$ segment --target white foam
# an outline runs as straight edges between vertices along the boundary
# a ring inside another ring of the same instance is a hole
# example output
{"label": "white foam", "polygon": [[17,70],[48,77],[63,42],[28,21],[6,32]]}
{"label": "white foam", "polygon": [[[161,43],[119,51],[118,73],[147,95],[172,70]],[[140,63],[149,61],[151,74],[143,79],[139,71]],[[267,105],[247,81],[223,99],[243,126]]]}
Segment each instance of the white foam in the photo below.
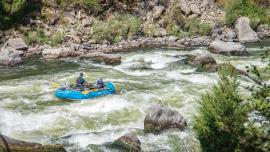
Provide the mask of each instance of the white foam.
{"label": "white foam", "polygon": [[182,80],[191,82],[197,84],[212,84],[217,82],[217,81],[214,76],[215,75],[208,74],[212,76],[210,76],[203,74],[181,74],[180,71],[168,71],[166,77],[168,77],[170,79],[178,80]]}
{"label": "white foam", "polygon": [[116,96],[111,96],[103,97],[95,99],[86,100],[82,101],[79,103],[70,105],[65,107],[64,109],[68,110],[69,112],[78,114],[79,115],[87,115],[99,113],[107,113],[113,111],[119,110],[127,107],[131,107],[133,103],[129,103],[126,99],[119,97],[121,96],[114,95]]}

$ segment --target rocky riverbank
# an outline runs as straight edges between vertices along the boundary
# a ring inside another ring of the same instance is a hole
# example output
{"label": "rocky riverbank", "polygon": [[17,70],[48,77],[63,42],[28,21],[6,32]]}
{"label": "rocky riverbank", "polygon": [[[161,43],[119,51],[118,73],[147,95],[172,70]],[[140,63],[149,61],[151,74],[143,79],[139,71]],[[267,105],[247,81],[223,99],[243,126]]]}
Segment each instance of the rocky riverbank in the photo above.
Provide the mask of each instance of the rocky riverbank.
{"label": "rocky riverbank", "polygon": [[113,65],[120,64],[121,62],[121,57],[113,53],[129,51],[136,48],[153,47],[158,47],[179,49],[183,49],[187,47],[208,46],[214,53],[218,53],[226,55],[243,55],[247,54],[245,47],[242,43],[247,42],[256,42],[260,41],[259,37],[263,39],[269,36],[270,28],[262,30],[261,28],[258,34],[249,26],[250,21],[247,17],[242,17],[238,19],[234,29],[225,27],[213,29],[211,36],[201,36],[181,38],[174,36],[150,37],[133,37],[126,40],[123,40],[116,44],[112,44],[105,42],[101,44],[97,43],[80,43],[82,44],[70,43],[64,44],[58,47],[53,47],[46,45],[27,46],[22,38],[14,38],[10,39],[1,47],[0,65],[14,65],[19,64],[23,62],[23,58],[28,57],[32,55],[42,55],[46,59],[76,58],[81,59],[88,59]]}

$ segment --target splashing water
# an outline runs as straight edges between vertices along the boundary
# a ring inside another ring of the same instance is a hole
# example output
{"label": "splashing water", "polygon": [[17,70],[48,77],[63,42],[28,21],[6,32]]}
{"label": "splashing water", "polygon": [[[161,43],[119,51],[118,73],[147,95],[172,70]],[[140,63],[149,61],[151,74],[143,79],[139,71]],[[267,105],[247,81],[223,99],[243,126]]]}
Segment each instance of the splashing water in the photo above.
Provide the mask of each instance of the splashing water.
{"label": "splashing water", "polygon": [[[144,151],[174,151],[179,146],[174,144],[182,143],[182,148],[186,151],[196,151],[199,145],[191,128],[191,121],[196,112],[198,105],[197,101],[202,93],[206,92],[211,86],[217,82],[218,75],[215,73],[196,73],[193,67],[181,64],[179,61],[183,59],[182,55],[188,54],[209,53],[206,48],[199,48],[191,51],[186,51],[159,49],[140,50],[133,52],[122,54],[122,64],[114,67],[95,63],[88,61],[67,60],[57,61],[47,61],[37,58],[27,59],[26,64],[17,67],[1,68],[0,73],[0,132],[11,137],[22,140],[43,143],[41,144],[59,143],[64,144],[67,151],[83,151],[87,150],[94,151],[98,150],[103,151],[112,151],[105,146],[127,132],[136,132],[142,143],[142,147]],[[94,81],[101,76],[107,81],[111,81],[120,86],[121,90],[120,94],[90,100],[76,101],[65,101],[55,98],[50,85],[53,83],[73,83],[80,72],[84,72],[87,80]],[[152,106],[159,103],[162,103],[181,113],[184,117],[188,119],[189,124],[188,129],[183,131],[175,130],[166,131],[159,135],[149,134],[144,134],[142,130],[144,118],[148,109]],[[254,64],[260,66],[266,66],[257,55],[242,57],[228,57],[212,54],[218,63],[230,62],[242,70],[247,65]],[[249,48],[250,52],[256,52],[262,50],[257,48]],[[242,79],[241,83],[248,85],[249,83],[247,79]]]}

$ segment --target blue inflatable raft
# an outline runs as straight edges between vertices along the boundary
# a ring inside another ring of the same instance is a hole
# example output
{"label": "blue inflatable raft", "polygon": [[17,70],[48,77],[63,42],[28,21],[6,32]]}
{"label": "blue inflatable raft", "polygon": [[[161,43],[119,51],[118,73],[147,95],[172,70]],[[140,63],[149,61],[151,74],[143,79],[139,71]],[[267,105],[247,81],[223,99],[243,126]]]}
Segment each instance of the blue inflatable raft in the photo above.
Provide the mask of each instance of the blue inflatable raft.
{"label": "blue inflatable raft", "polygon": [[58,88],[55,93],[55,96],[61,99],[74,100],[92,99],[95,98],[102,96],[108,95],[111,94],[115,94],[116,89],[115,88],[114,84],[110,82],[106,82],[108,83],[105,83],[105,88],[101,90],[89,90],[81,91],[70,89],[68,89]]}

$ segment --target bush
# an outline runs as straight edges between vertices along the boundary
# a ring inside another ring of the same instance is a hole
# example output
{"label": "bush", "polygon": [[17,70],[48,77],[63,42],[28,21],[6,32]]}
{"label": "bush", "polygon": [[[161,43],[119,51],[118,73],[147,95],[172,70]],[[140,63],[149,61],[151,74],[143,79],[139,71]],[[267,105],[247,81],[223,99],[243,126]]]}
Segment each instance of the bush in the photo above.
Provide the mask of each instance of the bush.
{"label": "bush", "polygon": [[30,12],[37,11],[39,11],[41,6],[40,2],[39,1],[29,0],[11,0],[13,1],[7,0],[1,0],[0,3],[0,30],[3,30],[11,28],[19,24],[23,23],[25,15]]}
{"label": "bush", "polygon": [[[203,151],[211,152],[218,151],[244,151],[268,152],[270,148],[270,97],[270,86],[267,80],[263,79],[261,72],[255,66],[249,67],[249,72],[254,73],[257,77],[256,83],[250,90],[251,96],[244,99],[241,97],[238,88],[237,78],[234,71],[228,75],[224,69],[220,72],[220,82],[212,88],[212,92],[204,95],[202,97],[199,110],[199,115],[194,118],[194,128],[196,131]],[[268,70],[270,66],[270,61],[265,70],[266,74],[270,74]],[[269,53],[266,53],[266,58],[269,62]],[[233,71],[233,69],[229,69],[229,71]]]}
{"label": "bush", "polygon": [[190,19],[186,19],[184,29],[185,30],[187,31],[189,36],[193,36],[198,35],[202,36],[207,35],[211,33],[212,28],[209,24],[205,22],[201,22],[200,19],[196,18],[192,18]]}
{"label": "bush", "polygon": [[61,6],[63,7],[61,8],[65,8],[69,5],[77,5],[81,7],[83,7],[89,9],[98,9],[100,6],[100,0],[56,0],[56,4],[60,5]]}
{"label": "bush", "polygon": [[42,45],[43,44],[48,44],[52,46],[57,46],[63,42],[64,38],[63,33],[59,32],[54,35],[54,36],[45,35],[45,34],[42,29],[37,28],[36,30],[32,31],[29,32],[25,34],[24,38],[25,40],[29,45],[38,44]]}
{"label": "bush", "polygon": [[252,0],[233,0],[231,1],[230,1],[228,6],[226,7],[225,12],[226,12],[225,19],[227,24],[232,24],[236,21],[239,16],[246,16],[250,18],[251,19],[251,23],[255,23],[259,21],[259,22],[264,23],[269,23],[270,21],[270,20],[266,13],[266,9],[264,9],[260,7]]}
{"label": "bush", "polygon": [[118,42],[123,38],[131,37],[132,36],[137,35],[141,25],[141,23],[140,19],[134,16],[130,15],[118,15],[114,17],[110,17],[106,22],[99,21],[94,23],[93,28],[93,40],[94,38],[97,42],[101,42],[105,40],[106,40],[113,43],[117,43]]}
{"label": "bush", "polygon": [[201,145],[202,150],[206,152],[217,152],[215,151],[224,152],[233,151],[237,148],[239,141],[238,137],[243,135],[244,131],[244,123],[247,122],[248,118],[246,109],[243,106],[243,101],[240,96],[238,88],[239,84],[237,78],[236,71],[233,69],[225,70],[227,69],[222,69],[219,74],[220,74],[220,79],[217,85],[214,86],[211,93],[208,93],[202,96],[199,111],[199,116],[195,117],[194,122],[194,127],[197,132]]}
{"label": "bush", "polygon": [[180,38],[187,36],[188,36],[188,33],[181,30],[178,25],[174,22],[172,22],[168,24],[166,28],[167,34],[170,35],[176,36]]}

